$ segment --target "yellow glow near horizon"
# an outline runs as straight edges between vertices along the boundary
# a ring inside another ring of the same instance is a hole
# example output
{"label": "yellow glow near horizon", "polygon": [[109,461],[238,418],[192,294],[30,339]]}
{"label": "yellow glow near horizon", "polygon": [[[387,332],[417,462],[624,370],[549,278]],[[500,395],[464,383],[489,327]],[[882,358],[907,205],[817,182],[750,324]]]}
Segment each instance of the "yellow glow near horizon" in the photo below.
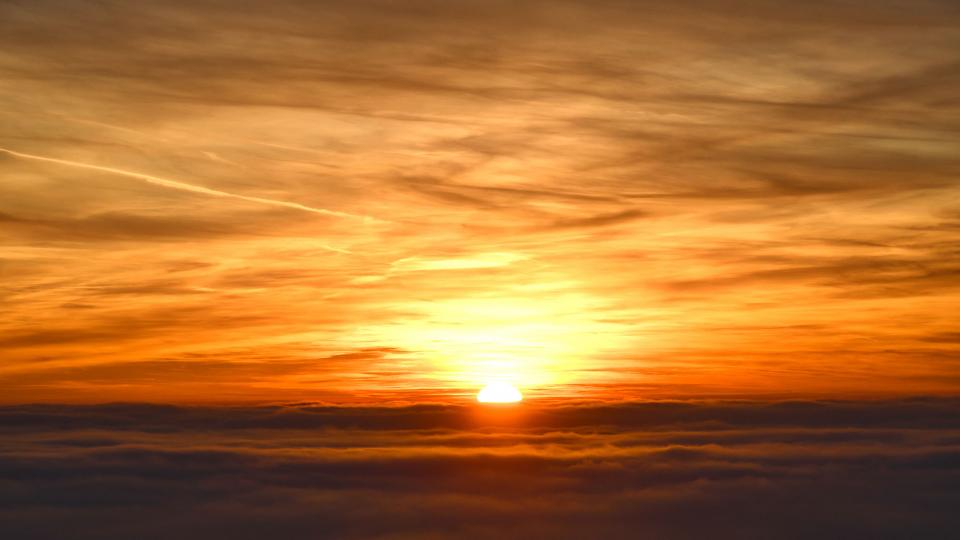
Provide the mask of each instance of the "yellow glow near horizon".
{"label": "yellow glow near horizon", "polygon": [[402,302],[401,306],[411,315],[405,321],[366,326],[350,339],[354,341],[364,341],[371,344],[392,343],[404,350],[412,351],[429,365],[424,374],[445,387],[471,388],[478,381],[509,381],[525,386],[548,386],[569,384],[575,381],[585,362],[603,351],[625,347],[625,334],[616,323],[596,321],[594,310],[600,301],[582,292],[573,292],[562,288],[550,290],[502,290],[485,298],[454,298],[428,302]]}
{"label": "yellow glow near horizon", "polygon": [[477,395],[477,401],[483,403],[516,403],[523,399],[521,392],[516,387],[504,382],[493,382],[484,387]]}

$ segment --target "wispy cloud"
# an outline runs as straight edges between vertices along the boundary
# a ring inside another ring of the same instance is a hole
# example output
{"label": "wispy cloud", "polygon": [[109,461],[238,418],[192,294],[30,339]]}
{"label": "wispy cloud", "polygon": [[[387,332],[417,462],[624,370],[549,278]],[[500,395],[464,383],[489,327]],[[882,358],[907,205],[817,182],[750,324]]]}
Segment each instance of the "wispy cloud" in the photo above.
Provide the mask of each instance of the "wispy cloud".
{"label": "wispy cloud", "polygon": [[[870,6],[835,0],[808,5],[776,0],[653,2],[369,2],[285,0],[240,8],[220,0],[99,4],[54,0],[0,3],[0,226],[1,376],[19,379],[19,395],[130,397],[147,388],[185,400],[200,390],[165,363],[196,361],[196,374],[224,399],[333,392],[360,400],[469,395],[485,376],[514,376],[532,392],[672,395],[678,392],[841,394],[956,392],[955,321],[958,225],[957,13],[951,0],[896,1]],[[408,351],[378,359],[359,357],[311,374],[288,366],[381,346]],[[227,375],[236,354],[263,362],[241,386]],[[135,383],[125,387],[97,370],[122,374],[126,364]]]}
{"label": "wispy cloud", "polygon": [[362,219],[372,219],[367,216],[358,216],[347,213],[312,207],[297,203],[225,192],[183,182],[115,168],[49,157],[23,153],[0,147],[0,152],[19,158],[33,160],[67,166],[98,171],[134,178],[165,187],[211,196],[233,198],[245,201],[299,210],[334,217]]}

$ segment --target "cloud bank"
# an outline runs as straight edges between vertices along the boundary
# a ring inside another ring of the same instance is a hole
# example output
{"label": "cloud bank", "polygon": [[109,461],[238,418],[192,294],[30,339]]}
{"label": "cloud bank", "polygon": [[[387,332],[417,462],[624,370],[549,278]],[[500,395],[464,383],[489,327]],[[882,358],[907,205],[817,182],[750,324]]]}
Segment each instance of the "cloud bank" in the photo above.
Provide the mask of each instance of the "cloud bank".
{"label": "cloud bank", "polygon": [[565,405],[527,404],[521,409],[484,409],[443,405],[384,407],[342,407],[317,404],[222,408],[117,404],[94,406],[42,405],[7,406],[0,409],[0,531],[7,538],[261,538],[267,534],[295,538],[587,538],[832,538],[945,538],[956,525],[957,476],[960,471],[960,416],[956,399],[917,399],[879,402],[827,401],[763,402],[654,402]]}

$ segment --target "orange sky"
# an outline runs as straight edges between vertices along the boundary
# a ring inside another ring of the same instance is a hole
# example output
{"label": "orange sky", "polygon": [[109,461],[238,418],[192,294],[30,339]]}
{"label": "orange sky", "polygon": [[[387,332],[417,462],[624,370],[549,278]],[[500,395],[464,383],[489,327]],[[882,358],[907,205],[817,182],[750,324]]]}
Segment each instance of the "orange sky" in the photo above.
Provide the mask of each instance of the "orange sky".
{"label": "orange sky", "polygon": [[52,1],[0,5],[0,401],[428,401],[465,399],[488,381],[511,381],[529,397],[584,398],[955,393],[960,387],[960,115],[958,109],[960,15],[952,2],[833,6],[828,17],[804,3],[756,0],[731,9],[720,1],[674,7],[664,2],[331,2],[327,11],[294,1],[238,9],[215,1],[85,4]]}

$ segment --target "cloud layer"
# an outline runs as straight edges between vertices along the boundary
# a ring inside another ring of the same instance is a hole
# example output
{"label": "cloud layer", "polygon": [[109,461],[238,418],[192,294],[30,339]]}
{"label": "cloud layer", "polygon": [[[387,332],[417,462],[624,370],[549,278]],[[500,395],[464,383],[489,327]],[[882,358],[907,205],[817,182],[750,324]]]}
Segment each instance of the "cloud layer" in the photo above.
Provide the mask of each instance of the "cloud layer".
{"label": "cloud layer", "polygon": [[960,466],[960,413],[956,399],[914,399],[882,402],[663,402],[545,405],[496,410],[440,405],[381,408],[308,404],[234,408],[118,404],[95,406],[11,406],[0,408],[0,533],[9,538],[260,538],[264,536],[346,538],[635,538],[640,535],[667,539],[704,538],[944,538],[956,527],[957,477]]}

